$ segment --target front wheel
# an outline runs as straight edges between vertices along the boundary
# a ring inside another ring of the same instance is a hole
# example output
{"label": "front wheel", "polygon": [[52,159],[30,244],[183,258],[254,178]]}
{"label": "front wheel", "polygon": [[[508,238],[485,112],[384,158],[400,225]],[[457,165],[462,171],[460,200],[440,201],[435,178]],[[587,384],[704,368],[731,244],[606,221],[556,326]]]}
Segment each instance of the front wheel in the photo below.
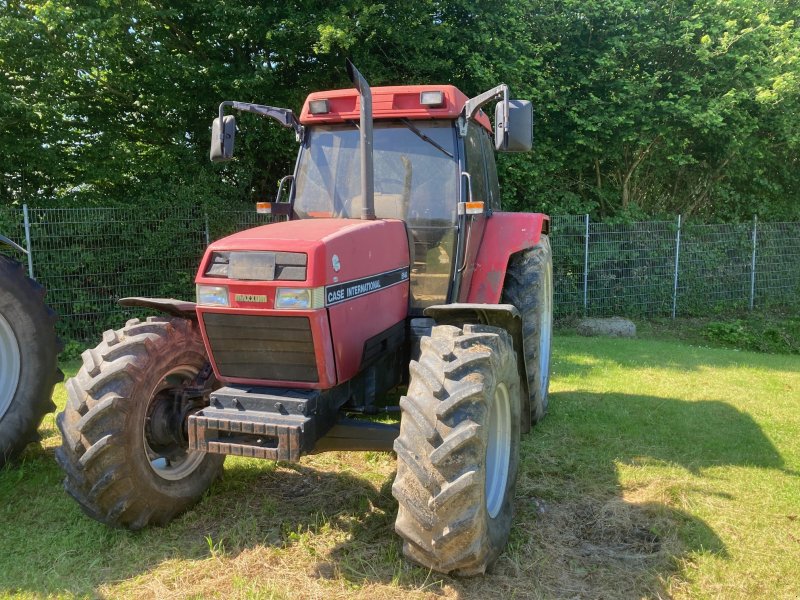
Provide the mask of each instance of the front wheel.
{"label": "front wheel", "polygon": [[190,411],[200,407],[180,393],[188,386],[202,384],[205,375],[210,373],[206,353],[196,324],[179,318],[168,319],[151,317],[145,323],[133,318],[122,330],[105,332],[102,344],[83,353],[83,365],[78,374],[67,382],[68,400],[65,410],[58,415],[57,422],[62,434],[62,446],[56,450],[56,457],[66,474],[64,486],[88,515],[108,525],[137,529],[152,524],[163,525],[198,501],[221,471],[224,456],[189,450],[184,425]]}
{"label": "front wheel", "polygon": [[391,491],[400,504],[395,527],[404,542],[404,554],[413,561],[440,572],[472,575],[484,573],[497,559],[505,548],[510,532],[519,455],[520,425],[520,385],[512,339],[504,329],[482,325],[465,325],[463,329],[450,326],[435,326],[430,337],[422,338],[420,359],[410,363],[411,376],[407,394],[400,401],[402,413],[400,433],[394,445],[398,458],[397,475]]}

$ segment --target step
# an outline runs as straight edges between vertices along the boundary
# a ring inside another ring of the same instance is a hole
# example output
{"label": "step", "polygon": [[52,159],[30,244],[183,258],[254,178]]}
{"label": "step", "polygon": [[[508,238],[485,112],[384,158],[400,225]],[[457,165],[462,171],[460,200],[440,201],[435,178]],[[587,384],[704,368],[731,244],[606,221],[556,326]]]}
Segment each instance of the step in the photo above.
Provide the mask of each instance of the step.
{"label": "step", "polygon": [[271,413],[263,413],[259,415],[240,415],[230,410],[204,409],[188,418],[189,449],[212,453],[284,461],[298,461],[305,450],[303,444],[313,423],[311,418],[295,415],[288,416]]}
{"label": "step", "polygon": [[188,417],[188,436],[190,449],[213,453],[274,460],[297,461],[301,455],[313,449],[316,438],[317,423],[315,417],[319,392],[315,390],[295,390],[253,387],[224,387],[212,393],[210,405]]}

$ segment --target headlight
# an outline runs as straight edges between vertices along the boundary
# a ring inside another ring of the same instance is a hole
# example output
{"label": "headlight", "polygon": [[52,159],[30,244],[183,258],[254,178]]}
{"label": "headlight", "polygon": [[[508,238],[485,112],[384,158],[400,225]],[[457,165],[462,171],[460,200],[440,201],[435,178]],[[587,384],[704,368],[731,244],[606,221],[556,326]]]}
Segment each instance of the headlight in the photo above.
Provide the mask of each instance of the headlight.
{"label": "headlight", "polygon": [[276,292],[275,304],[274,305],[276,309],[291,309],[304,310],[322,308],[324,305],[324,289],[321,287],[312,289],[306,288],[278,288]]}
{"label": "headlight", "polygon": [[197,304],[201,305],[220,306],[226,307],[229,306],[229,301],[228,288],[224,286],[197,285],[196,288]]}

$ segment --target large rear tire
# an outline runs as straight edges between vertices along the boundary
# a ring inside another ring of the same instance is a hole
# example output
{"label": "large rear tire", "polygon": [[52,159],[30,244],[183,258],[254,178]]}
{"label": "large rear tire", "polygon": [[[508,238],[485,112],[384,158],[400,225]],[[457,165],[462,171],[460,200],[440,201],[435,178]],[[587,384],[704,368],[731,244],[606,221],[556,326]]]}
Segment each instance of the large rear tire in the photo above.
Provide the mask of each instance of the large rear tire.
{"label": "large rear tire", "polygon": [[513,304],[522,314],[524,354],[529,385],[529,399],[532,423],[538,423],[547,414],[548,402],[553,311],[553,276],[551,247],[547,236],[542,235],[539,243],[533,247],[513,255],[508,266],[503,292],[503,302]]}
{"label": "large rear tire", "polygon": [[62,434],[62,446],[56,450],[56,458],[66,474],[64,486],[88,515],[108,525],[136,530],[151,524],[163,525],[196,503],[221,472],[224,456],[188,450],[182,431],[188,407],[181,404],[177,392],[191,384],[209,363],[197,325],[181,318],[170,319],[150,317],[145,323],[133,318],[121,331],[105,331],[102,344],[83,353],[83,366],[75,377],[67,381],[68,402],[64,411],[58,415],[57,422]]}
{"label": "large rear tire", "polygon": [[57,360],[61,345],[55,331],[56,314],[44,304],[44,288],[26,276],[20,263],[0,255],[0,467],[23,450],[28,443],[39,439],[37,429],[44,416],[55,409],[51,397],[55,384],[63,379],[63,375],[58,369]]}
{"label": "large rear tire", "polygon": [[400,433],[394,445],[398,458],[397,475],[391,491],[400,504],[395,529],[404,540],[403,551],[407,558],[436,571],[469,576],[484,573],[498,558],[506,546],[512,522],[514,493],[519,457],[520,423],[520,385],[515,353],[510,335],[502,329],[484,325],[465,325],[462,329],[450,326],[435,326],[430,337],[422,338],[420,360],[411,362],[408,393],[400,401],[402,413]]}

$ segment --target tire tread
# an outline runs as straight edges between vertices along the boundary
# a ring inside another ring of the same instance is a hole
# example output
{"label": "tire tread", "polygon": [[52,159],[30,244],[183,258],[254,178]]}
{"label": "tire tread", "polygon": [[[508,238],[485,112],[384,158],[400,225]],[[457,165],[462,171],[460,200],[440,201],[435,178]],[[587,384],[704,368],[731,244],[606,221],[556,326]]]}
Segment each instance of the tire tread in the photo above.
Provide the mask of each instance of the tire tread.
{"label": "tire tread", "polygon": [[58,355],[64,347],[56,331],[57,314],[44,303],[46,291],[42,285],[28,277],[21,263],[4,255],[0,255],[0,315],[4,306],[21,311],[24,319],[12,319],[10,323],[20,347],[22,363],[22,371],[20,381],[6,412],[0,416],[0,467],[17,457],[29,443],[40,439],[38,428],[45,415],[56,409],[52,399],[53,389],[57,383],[63,380],[63,374],[58,367]]}
{"label": "tire tread", "polygon": [[[156,490],[148,480],[142,480],[131,448],[127,447],[126,427],[136,408],[136,386],[143,376],[162,366],[175,353],[188,353],[200,359],[206,355],[196,324],[177,318],[150,317],[145,322],[131,318],[121,330],[105,332],[101,343],[94,349],[83,352],[83,366],[75,376],[67,381],[68,400],[65,410],[57,416],[57,423],[62,435],[62,446],[56,450],[56,458],[65,472],[64,487],[89,516],[111,526],[140,529],[150,524],[164,524],[199,500],[208,484],[197,482],[201,490],[172,497],[166,492]],[[212,480],[220,473],[224,456],[208,455],[198,470],[203,470],[203,477]]]}
{"label": "tire tread", "polygon": [[397,476],[391,490],[399,504],[395,528],[404,541],[403,550],[407,558],[431,569],[465,575],[483,573],[498,557],[504,548],[510,530],[512,490],[515,482],[519,433],[517,426],[502,517],[491,523],[484,507],[485,432],[483,427],[497,382],[505,382],[519,422],[520,386],[511,336],[503,329],[482,325],[466,325],[462,328],[435,325],[429,337],[422,338],[420,360],[410,364],[411,377],[407,394],[400,401],[402,414],[400,434],[395,443],[398,460]]}

